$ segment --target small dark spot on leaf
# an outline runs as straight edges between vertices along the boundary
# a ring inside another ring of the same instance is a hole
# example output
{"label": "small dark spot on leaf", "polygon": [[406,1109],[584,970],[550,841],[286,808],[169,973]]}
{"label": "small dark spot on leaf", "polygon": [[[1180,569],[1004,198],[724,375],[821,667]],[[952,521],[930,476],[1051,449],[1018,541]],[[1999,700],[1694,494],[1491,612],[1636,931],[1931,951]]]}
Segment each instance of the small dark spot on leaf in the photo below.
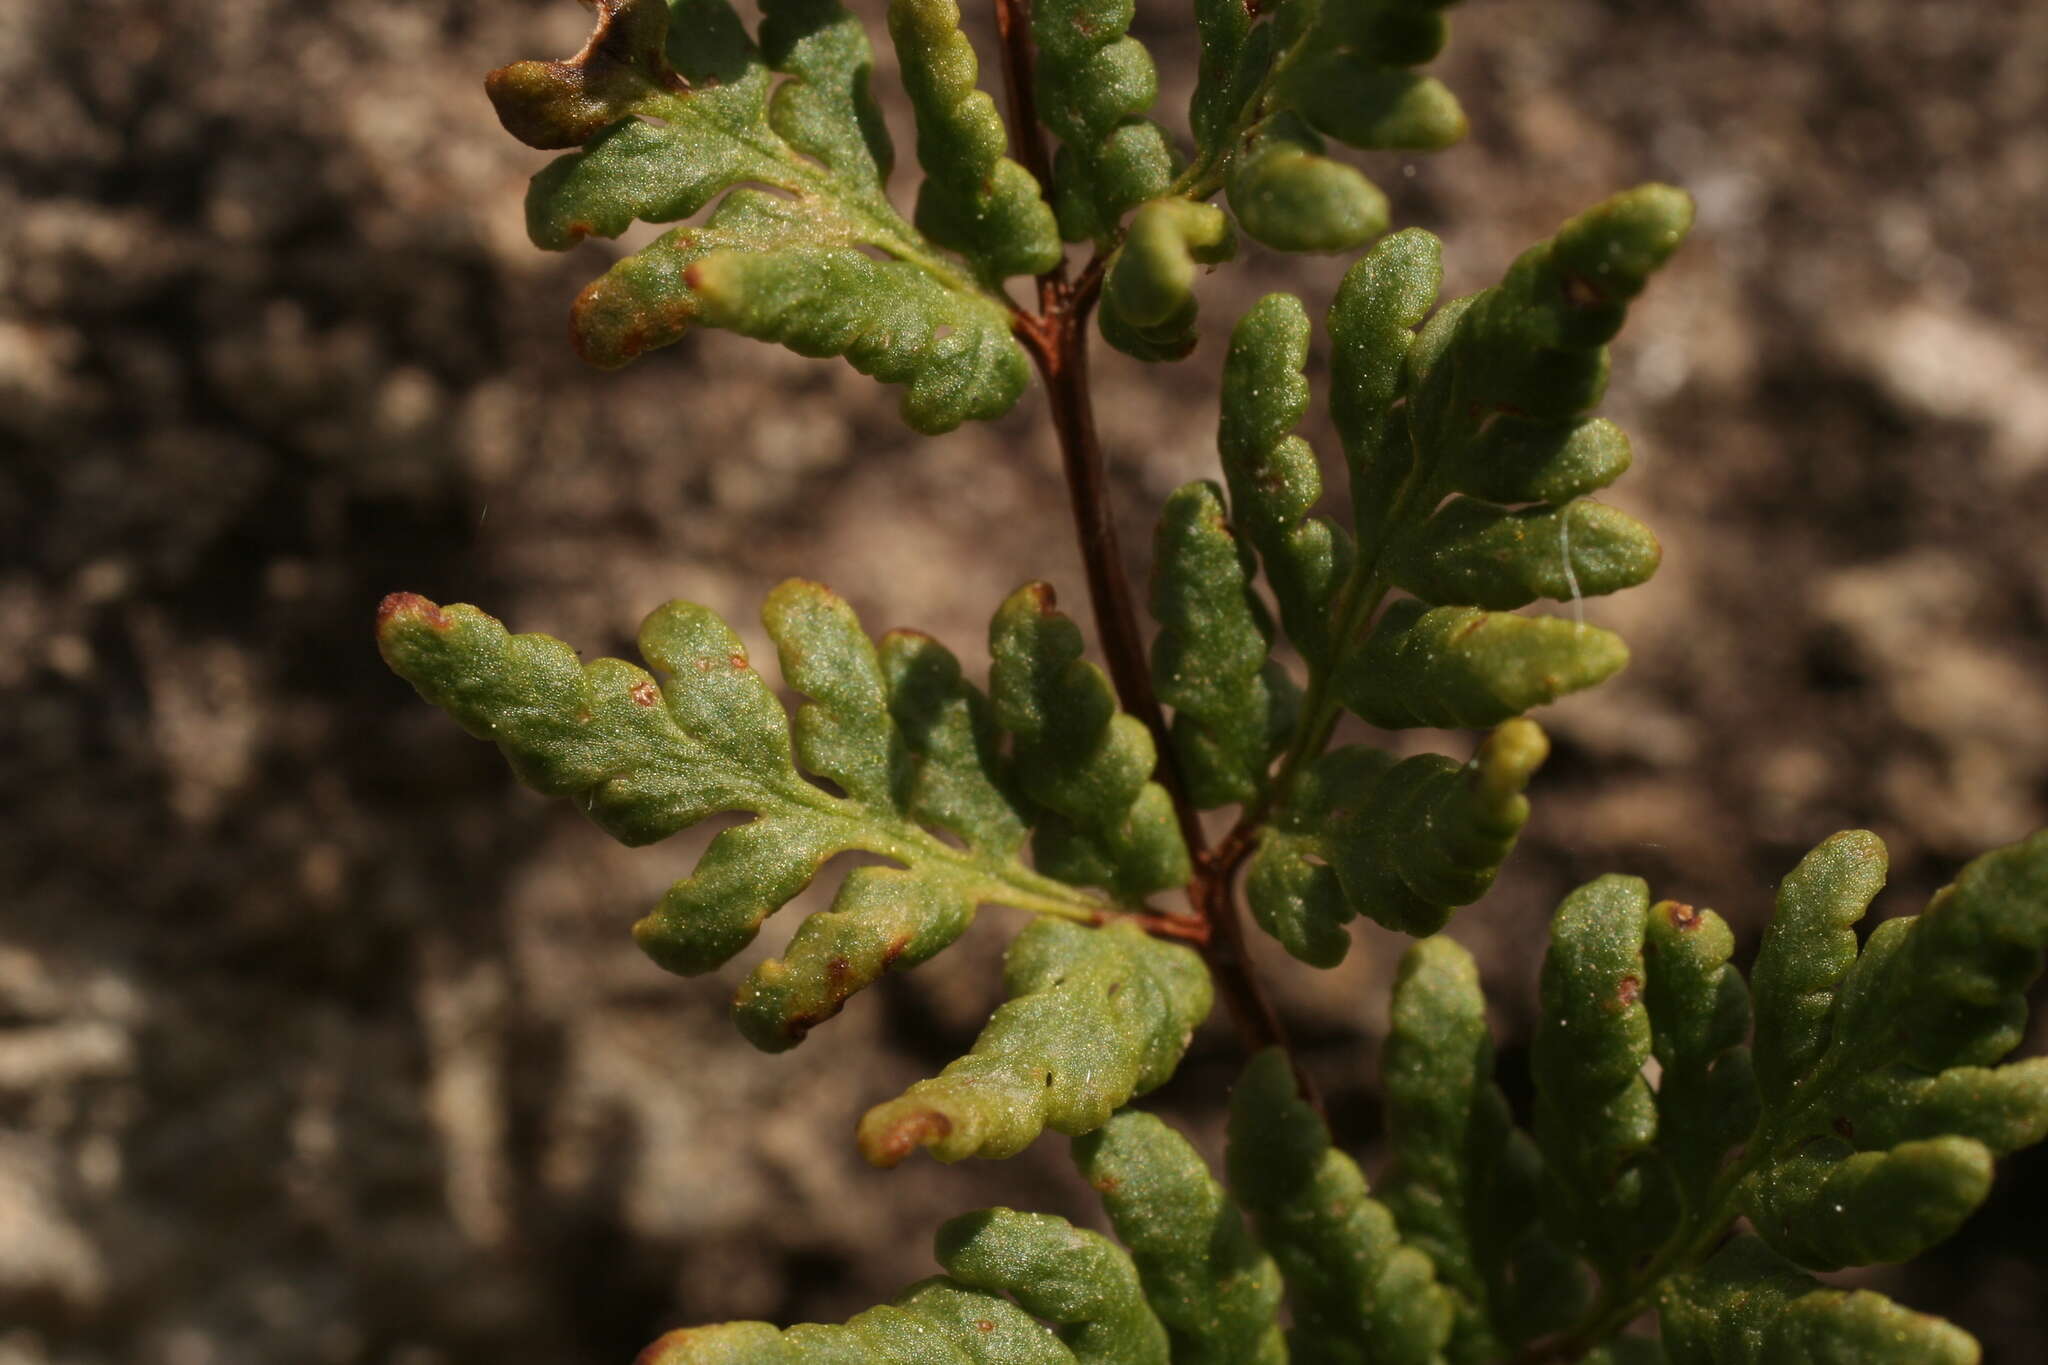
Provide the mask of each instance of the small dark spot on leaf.
{"label": "small dark spot on leaf", "polygon": [[983,1318],[976,1320],[975,1325],[978,1330],[984,1333],[990,1333],[995,1330],[996,1324],[991,1320]]}
{"label": "small dark spot on leaf", "polygon": [[1621,978],[1617,988],[1617,998],[1625,1006],[1634,1005],[1641,996],[1641,980],[1634,975],[1627,975]]}
{"label": "small dark spot on leaf", "polygon": [[735,652],[728,657],[731,667],[736,670],[746,670],[750,665],[744,653]]}
{"label": "small dark spot on leaf", "polygon": [[659,698],[658,690],[651,680],[643,678],[633,684],[629,694],[636,703],[644,707],[655,706]]}
{"label": "small dark spot on leaf", "polygon": [[1112,1194],[1120,1188],[1121,1182],[1118,1177],[1111,1175],[1103,1175],[1096,1178],[1091,1182],[1094,1189],[1103,1194]]}
{"label": "small dark spot on leaf", "polygon": [[1567,275],[1563,281],[1563,290],[1567,301],[1573,308],[1586,309],[1600,306],[1607,301],[1596,285],[1581,276]]}
{"label": "small dark spot on leaf", "polygon": [[842,956],[834,956],[826,962],[826,973],[836,989],[844,983],[849,974],[850,966],[846,958]]}
{"label": "small dark spot on leaf", "polygon": [[1121,980],[1110,983],[1106,992],[1106,996],[1113,999],[1121,992],[1124,983]]}
{"label": "small dark spot on leaf", "polygon": [[1843,1139],[1854,1141],[1854,1125],[1847,1116],[1836,1116],[1831,1123],[1833,1128]]}

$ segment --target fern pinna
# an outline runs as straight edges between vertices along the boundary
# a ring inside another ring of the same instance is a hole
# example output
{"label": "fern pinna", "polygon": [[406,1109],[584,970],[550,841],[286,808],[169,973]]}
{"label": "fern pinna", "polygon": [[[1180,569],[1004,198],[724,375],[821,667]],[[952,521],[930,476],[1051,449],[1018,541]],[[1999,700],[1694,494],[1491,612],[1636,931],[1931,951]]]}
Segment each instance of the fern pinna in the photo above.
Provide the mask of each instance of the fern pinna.
{"label": "fern pinna", "polygon": [[[829,588],[795,579],[769,592],[762,615],[793,717],[726,621],[685,600],[655,610],[638,640],[650,672],[407,593],[386,599],[379,638],[389,665],[547,794],[566,797],[622,842],[652,843],[719,813],[742,813],[633,931],[655,963],[688,976],[726,964],[839,853],[874,854],[737,991],[734,1021],[764,1051],[793,1048],[879,977],[939,955],[987,905],[1026,915],[1006,955],[1001,1002],[969,1052],[866,1113],[857,1140],[872,1163],[1013,1156],[1050,1128],[1067,1136],[1117,1238],[999,1208],[957,1217],[937,1233],[938,1274],[840,1325],[737,1323],[672,1331],[643,1353],[645,1365],[727,1362],[1373,1362],[1377,1365],[1666,1361],[1681,1365],[1975,1361],[1962,1330],[1813,1273],[1906,1260],[1952,1232],[1987,1195],[1994,1158],[2048,1134],[2048,1060],[2011,1061],[2048,937],[2048,834],[1980,857],[1920,914],[1853,931],[1885,879],[1884,846],[1860,831],[1828,839],[1790,874],[1747,980],[1721,917],[1608,875],[1566,896],[1549,927],[1528,1116],[1499,1089],[1474,960],[1439,930],[1486,892],[1515,843],[1548,742],[1529,712],[1623,668],[1624,642],[1583,620],[1581,600],[1642,584],[1659,566],[1656,537],[1596,495],[1630,467],[1630,442],[1597,408],[1627,305],[1687,234],[1689,199],[1660,184],[1616,194],[1520,255],[1491,289],[1440,302],[1440,243],[1414,227],[1388,235],[1388,198],[1340,152],[1446,147],[1466,116],[1425,66],[1446,41],[1442,0],[1196,0],[1201,56],[1184,141],[1151,118],[1159,81],[1124,0],[995,0],[1009,120],[988,94],[954,0],[893,0],[887,14],[924,174],[907,217],[887,191],[893,159],[863,27],[831,0],[765,0],[752,37],[724,0],[596,0],[596,31],[580,54],[495,71],[488,90],[508,130],[561,156],[533,178],[528,230],[550,250],[647,222],[680,224],[608,269],[574,303],[577,348],[613,366],[709,325],[833,357],[900,389],[904,420],[929,433],[1010,410],[1038,367],[1064,447],[1106,672],[1045,583],[1027,584],[993,610],[985,685],[942,643],[912,630],[873,635]],[[1218,477],[1175,490],[1158,518],[1145,641],[1106,511],[1085,375],[1086,330],[1143,361],[1176,360],[1196,348],[1200,276],[1236,253],[1238,234],[1277,251],[1360,252],[1324,316],[1330,406],[1349,486],[1326,509],[1320,462],[1301,435],[1314,326],[1300,299],[1269,295],[1236,323],[1222,366]],[[1381,1065],[1392,1165],[1376,1186],[1333,1142],[1249,963],[1237,898],[1295,958],[1334,965],[1358,916],[1416,938],[1401,966]],[[1220,995],[1253,1054],[1234,1092],[1221,1179],[1179,1132],[1130,1103],[1167,1080]],[[1484,730],[1465,757],[1332,743],[1344,712],[1377,729]],[[1212,844],[1200,814],[1224,808],[1236,824]]]}

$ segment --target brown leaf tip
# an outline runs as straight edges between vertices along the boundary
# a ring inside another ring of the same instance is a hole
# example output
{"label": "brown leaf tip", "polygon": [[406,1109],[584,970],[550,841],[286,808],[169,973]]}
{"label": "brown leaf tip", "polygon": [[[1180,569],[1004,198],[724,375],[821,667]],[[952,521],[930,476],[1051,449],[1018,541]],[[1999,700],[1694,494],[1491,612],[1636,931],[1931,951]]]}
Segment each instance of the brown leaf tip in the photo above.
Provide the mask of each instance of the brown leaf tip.
{"label": "brown leaf tip", "polygon": [[449,621],[437,605],[419,594],[407,592],[394,592],[383,598],[377,610],[377,625],[380,632],[392,627],[400,617],[413,619],[435,630],[447,629]]}
{"label": "brown leaf tip", "polygon": [[1667,915],[1673,927],[1683,932],[1689,932],[1697,929],[1703,921],[1700,913],[1695,907],[1677,902],[1670,902],[1667,907]]}
{"label": "brown leaf tip", "polygon": [[874,1141],[865,1145],[868,1161],[879,1167],[893,1167],[918,1148],[937,1142],[952,1133],[953,1125],[948,1115],[927,1108],[906,1116],[893,1123]]}
{"label": "brown leaf tip", "polygon": [[669,12],[661,0],[596,0],[597,22],[588,43],[575,56],[563,61],[523,61],[495,70],[486,79],[486,90],[505,129],[532,147],[554,150],[579,146],[631,111],[651,91],[686,92],[688,84],[667,64],[664,48]]}
{"label": "brown leaf tip", "polygon": [[700,1340],[700,1329],[692,1327],[673,1330],[664,1334],[646,1347],[634,1358],[633,1365],[661,1365],[665,1362],[678,1358],[678,1354]]}

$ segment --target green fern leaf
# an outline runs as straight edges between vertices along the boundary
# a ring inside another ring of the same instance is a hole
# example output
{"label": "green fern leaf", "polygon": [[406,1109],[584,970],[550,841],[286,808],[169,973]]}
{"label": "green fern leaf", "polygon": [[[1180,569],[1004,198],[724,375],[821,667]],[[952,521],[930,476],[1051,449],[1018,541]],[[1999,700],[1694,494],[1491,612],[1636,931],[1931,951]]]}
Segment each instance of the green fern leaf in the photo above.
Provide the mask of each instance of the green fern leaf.
{"label": "green fern leaf", "polygon": [[[904,386],[903,417],[920,431],[935,432],[1009,410],[1025,387],[1029,363],[1011,335],[1010,309],[998,290],[962,270],[893,210],[884,188],[893,153],[870,88],[871,60],[861,26],[832,0],[765,0],[758,49],[724,0],[601,0],[596,31],[585,51],[566,61],[518,63],[492,73],[487,88],[507,129],[537,148],[580,147],[536,175],[527,199],[528,234],[543,248],[563,250],[590,235],[617,237],[636,220],[659,224],[689,218],[724,198],[701,224],[678,227],[615,266],[580,295],[573,314],[577,347],[592,362],[613,367],[676,340],[697,322],[777,341],[810,356],[842,355],[861,372]],[[1018,202],[1029,190],[1009,175],[995,189],[1005,224],[1030,215]],[[1045,243],[1010,241],[1025,263],[1045,258]],[[976,256],[985,276],[1020,262],[982,252]],[[964,161],[941,156],[950,184],[958,184]],[[960,79],[957,50],[947,73],[928,84]],[[974,120],[949,104],[956,122]]]}
{"label": "green fern leaf", "polygon": [[1409,479],[1417,458],[1406,400],[1408,360],[1417,332],[1436,300],[1442,279],[1441,242],[1423,229],[1407,229],[1388,237],[1347,270],[1328,312],[1327,324],[1332,344],[1330,410],[1342,442],[1352,487],[1355,528],[1367,544],[1384,539],[1384,526]]}
{"label": "green fern leaf", "polygon": [[1848,831],[1835,835],[1808,854],[1780,885],[1775,913],[1751,975],[1757,1001],[1755,1065],[1764,1101],[1776,1108],[1788,1101],[1795,1083],[1810,1070],[1827,1047],[1837,991],[1859,952],[1854,927],[1884,884],[1889,860],[1882,841],[1868,831]]}
{"label": "green fern leaf", "polygon": [[1329,618],[1334,597],[1353,564],[1350,540],[1326,518],[1307,515],[1323,492],[1314,450],[1292,431],[1307,409],[1309,392],[1303,373],[1308,351],[1309,323],[1300,301],[1279,293],[1261,299],[1235,327],[1223,372],[1219,451],[1229,490],[1229,511],[1235,525],[1257,551],[1288,636],[1311,662],[1326,658],[1332,647]]}
{"label": "green fern leaf", "polygon": [[1036,181],[1024,167],[1004,155],[1008,134],[992,100],[977,87],[978,64],[971,44],[960,30],[960,12],[953,0],[892,0],[887,18],[918,127],[918,159],[928,176],[920,188],[914,222],[932,241],[968,256],[991,283],[1012,275],[1045,273],[1059,264],[1063,253],[1055,218]]}
{"label": "green fern leaf", "polygon": [[1024,800],[1015,792],[1001,748],[1001,734],[986,696],[963,677],[958,661],[940,642],[922,633],[898,630],[883,636],[877,652],[886,681],[891,716],[907,750],[906,806],[920,822],[956,835],[971,849],[998,857],[1014,857],[1028,833]]}
{"label": "green fern leaf", "polygon": [[1369,1196],[1365,1178],[1351,1159],[1333,1148],[1324,1121],[1299,1097],[1288,1060],[1271,1048],[1253,1058],[1232,1094],[1228,1162],[1231,1188],[1252,1215],[1259,1236],[1279,1266],[1288,1287],[1294,1323],[1288,1346],[1295,1365],[1370,1361],[1378,1365],[1435,1365],[1454,1324],[1454,1300],[1437,1282],[1429,1257],[1404,1242],[1388,1208]]}
{"label": "green fern leaf", "polygon": [[1146,1303],[1132,1259],[1108,1240],[1051,1215],[1022,1213],[998,1208],[954,1218],[937,1235],[937,1258],[956,1280],[983,1291],[1011,1293],[1026,1312],[1052,1323],[1079,1365],[1168,1365],[1168,1334]]}
{"label": "green fern leaf", "polygon": [[1521,718],[1500,726],[1463,766],[1441,755],[1424,754],[1396,763],[1389,755],[1357,746],[1335,750],[1312,765],[1260,839],[1248,869],[1247,898],[1256,920],[1296,956],[1314,965],[1333,966],[1349,948],[1343,923],[1360,914],[1402,932],[1424,936],[1441,928],[1454,908],[1475,902],[1489,889],[1529,813],[1523,789],[1548,752],[1548,741],[1534,723]]}
{"label": "green fern leaf", "polygon": [[1193,12],[1201,47],[1196,84],[1190,100],[1189,123],[1199,146],[1205,150],[1221,147],[1232,135],[1236,122],[1272,60],[1270,45],[1274,26],[1258,24],[1259,8],[1234,0],[1195,0]]}
{"label": "green fern leaf", "polygon": [[967,1287],[947,1277],[935,1277],[910,1288],[892,1303],[861,1312],[844,1324],[802,1324],[783,1330],[761,1322],[738,1322],[682,1329],[664,1335],[636,1358],[636,1365],[868,1365],[872,1362],[899,1362],[903,1365],[1074,1365],[1076,1358],[1053,1333],[1007,1298]]}
{"label": "green fern leaf", "polygon": [[[771,1051],[791,1046],[882,972],[920,963],[955,940],[981,902],[996,901],[1093,922],[1106,903],[1025,868],[1015,857],[1024,828],[983,702],[942,647],[921,637],[891,636],[879,657],[846,604],[818,585],[792,580],[772,593],[763,617],[779,649],[785,679],[807,697],[794,728],[729,626],[705,608],[677,601],[650,615],[640,634],[641,653],[669,677],[665,687],[639,668],[612,658],[581,664],[568,646],[542,635],[510,636],[496,620],[468,606],[439,607],[415,595],[394,595],[380,611],[380,647],[392,668],[473,734],[496,742],[521,780],[545,794],[568,797],[602,827],[630,845],[656,841],[721,811],[743,811],[757,817],[714,838],[695,869],[635,929],[636,940],[660,965],[687,975],[710,971],[751,943],[764,918],[802,890],[834,854],[858,850],[891,858],[899,867],[862,869],[847,880],[830,910],[805,921],[782,959],[760,964],[739,991],[735,1018],[750,1040]],[[837,797],[799,775],[798,761],[845,792]],[[958,835],[964,850],[933,831]]]}
{"label": "green fern leaf", "polygon": [[859,1145],[872,1164],[891,1167],[922,1146],[947,1163],[971,1156],[1006,1157],[1024,1149],[1046,1127],[1074,1136],[1098,1128],[1125,1102],[1164,1083],[1179,1063],[1194,1028],[1207,1016],[1212,1002],[1211,983],[1196,953],[1182,945],[1152,939],[1128,920],[1093,930],[1063,920],[1042,917],[1024,930],[1008,949],[1004,978],[1008,1001],[995,1012],[968,1055],[951,1062],[938,1077],[914,1083],[902,1096],[871,1109],[860,1122]]}
{"label": "green fern leaf", "polygon": [[[1460,789],[1455,763],[1431,756],[1393,765],[1351,757],[1311,761],[1340,704],[1380,728],[1495,726],[1610,676],[1628,661],[1617,635],[1579,622],[1511,614],[1539,596],[1575,597],[1633,586],[1654,572],[1660,553],[1653,535],[1624,514],[1576,499],[1627,467],[1627,443],[1611,426],[1583,414],[1598,392],[1583,381],[1532,420],[1514,411],[1536,376],[1605,369],[1603,344],[1620,322],[1623,306],[1682,236],[1690,211],[1684,196],[1654,185],[1609,200],[1522,257],[1499,287],[1446,305],[1419,331],[1441,281],[1440,244],[1414,229],[1385,239],[1348,272],[1330,311],[1332,408],[1351,476],[1356,538],[1310,513],[1322,489],[1312,450],[1289,433],[1305,406],[1306,319],[1296,301],[1266,298],[1240,323],[1225,370],[1222,451],[1235,522],[1258,553],[1287,633],[1310,667],[1301,720],[1247,876],[1253,915],[1295,955],[1325,966],[1345,954],[1344,921],[1359,913],[1415,934],[1431,933],[1486,889],[1528,811],[1519,791],[1542,756],[1540,731],[1513,729],[1494,742],[1487,781]],[[1479,496],[1561,499],[1518,508]],[[1412,595],[1373,615],[1394,588]]]}
{"label": "green fern leaf", "polygon": [[1555,912],[1541,978],[1541,1014],[1531,1050],[1537,1093],[1533,1132],[1550,1174],[1551,1223],[1554,1234],[1572,1239],[1610,1281],[1618,1280],[1636,1252],[1653,1245],[1669,1230],[1648,1213],[1645,1166],[1657,1132],[1656,1101],[1642,1070],[1651,1055],[1651,1019],[1642,998],[1648,889],[1640,879],[1608,875],[1572,892]]}
{"label": "green fern leaf", "polygon": [[1411,727],[1466,728],[1492,725],[1603,681],[1627,665],[1628,651],[1618,636],[1606,630],[1550,617],[1528,617],[1461,606],[1430,607],[1413,598],[1395,602],[1380,618],[1362,648],[1342,661],[1336,683],[1345,704],[1367,722],[1390,730]]}
{"label": "green fern leaf", "polygon": [[1651,1021],[1654,1055],[1661,1071],[1657,1087],[1659,1153],[1681,1200],[1710,1188],[1728,1152],[1753,1131],[1760,1109],[1748,1040],[1751,1012],[1749,989],[1729,962],[1734,946],[1733,932],[1716,913],[1664,900],[1647,911],[1643,1000]]}
{"label": "green fern leaf", "polygon": [[1288,1353],[1276,1317],[1282,1289],[1277,1267],[1248,1234],[1236,1208],[1186,1139],[1153,1115],[1127,1110],[1073,1144],[1077,1167],[1101,1196],[1118,1237],[1129,1248],[1149,1305],[1168,1331],[1175,1365],[1285,1365]]}
{"label": "green fern leaf", "polygon": [[1054,200],[1063,237],[1109,245],[1125,213],[1168,192],[1178,161],[1163,129],[1143,116],[1157,98],[1157,72],[1144,46],[1127,34],[1135,13],[1134,0],[1042,0],[1030,7],[1032,37],[1037,49],[1035,102],[1046,127],[1062,142],[1054,162]]}
{"label": "green fern leaf", "polygon": [[1359,148],[1439,149],[1463,137],[1466,122],[1456,100],[1442,84],[1411,69],[1435,57],[1447,34],[1438,0],[1332,0],[1323,4],[1290,3],[1261,6],[1198,4],[1195,12],[1204,50],[1189,111],[1199,153],[1189,177],[1205,194],[1221,183],[1246,234],[1278,250],[1333,251],[1359,249],[1386,229],[1386,197],[1358,171],[1324,155],[1322,134]]}
{"label": "green fern leaf", "polygon": [[1196,345],[1197,303],[1192,289],[1200,267],[1228,260],[1236,249],[1229,219],[1220,209],[1173,195],[1145,202],[1133,215],[1123,239],[1108,258],[1101,300],[1101,328],[1105,341],[1135,358],[1153,361],[1179,359]]}
{"label": "green fern leaf", "polygon": [[1883,881],[1886,856],[1876,836],[1850,831],[1822,844],[1786,879],[1754,973],[1757,1013],[1756,1064],[1764,1108],[1742,1206],[1763,1238],[1790,1260],[1817,1269],[1905,1260],[1948,1236],[1988,1195],[1993,1157],[2048,1136],[2048,1068],[2038,1060],[1994,1067],[2021,1040],[2027,988],[2040,973],[2048,940],[2048,833],[1988,854],[1969,865],[1919,916],[1885,921],[1858,952],[1853,928]]}
{"label": "green fern leaf", "polygon": [[1513,509],[1475,499],[1458,498],[1445,505],[1389,556],[1388,575],[1395,585],[1428,602],[1511,610],[1541,599],[1604,595],[1646,582],[1657,569],[1662,554],[1656,538],[1636,520],[1615,508],[1583,500]]}
{"label": "green fern leaf", "polygon": [[1017,591],[999,609],[991,625],[991,695],[998,722],[1015,737],[1014,767],[1019,787],[1047,813],[1039,819],[1034,846],[1039,869],[1067,883],[1100,885],[1129,900],[1185,883],[1190,873],[1189,855],[1166,791],[1150,779],[1157,757],[1151,735],[1141,722],[1118,711],[1114,690],[1104,672],[1083,659],[1084,641],[1074,622],[1056,610],[1056,598],[1050,586],[1036,582]]}
{"label": "green fern leaf", "polygon": [[1531,1139],[1514,1125],[1506,1101],[1493,1081],[1493,1052],[1476,968],[1469,953],[1447,937],[1419,940],[1404,956],[1394,990],[1390,1028],[1382,1060],[1389,1134],[1396,1161],[1381,1194],[1409,1242],[1430,1256],[1456,1307],[1455,1327],[1445,1355],[1456,1365],[1495,1361],[1544,1332],[1563,1328],[1585,1307],[1587,1287],[1573,1257],[1548,1236],[1538,1217],[1543,1161]]}
{"label": "green fern leaf", "polygon": [[[1585,416],[1605,385],[1606,343],[1620,326],[1627,303],[1681,240],[1690,220],[1690,203],[1677,191],[1653,184],[1616,197],[1565,224],[1554,238],[1522,255],[1500,286],[1445,306],[1410,343],[1426,257],[1419,242],[1396,254],[1391,242],[1355,267],[1333,310],[1335,413],[1352,469],[1361,543],[1384,588],[1401,587],[1420,600],[1391,607],[1339,674],[1338,692],[1361,717],[1381,726],[1490,724],[1604,680],[1626,663],[1626,650],[1613,634],[1580,624],[1501,614],[1541,597],[1574,598],[1631,587],[1653,574],[1660,554],[1654,535],[1619,511],[1575,501],[1627,468],[1627,444],[1611,426]],[[1552,499],[1516,509],[1506,502]]]}
{"label": "green fern leaf", "polygon": [[1697,1272],[1679,1277],[1666,1288],[1661,1305],[1662,1334],[1671,1365],[1978,1365],[1978,1343],[1948,1322],[1911,1311],[1869,1290],[1848,1291],[1822,1286],[1753,1237],[1737,1237]]}
{"label": "green fern leaf", "polygon": [[1146,1304],[1130,1257],[1107,1240],[1052,1216],[993,1209],[955,1217],[937,1233],[935,1253],[949,1274],[921,1281],[889,1303],[858,1313],[843,1324],[800,1324],[783,1330],[763,1322],[736,1322],[680,1329],[664,1335],[636,1357],[642,1365],[1048,1365],[1168,1365],[1167,1333]]}
{"label": "green fern leaf", "polygon": [[1384,193],[1357,169],[1323,154],[1323,140],[1304,122],[1291,113],[1281,113],[1265,124],[1229,162],[1224,187],[1229,205],[1247,236],[1273,249],[1292,252],[1341,252],[1359,249],[1386,231],[1390,210]]}
{"label": "green fern leaf", "polygon": [[1298,694],[1287,674],[1269,656],[1273,626],[1252,585],[1254,560],[1229,523],[1221,490],[1207,481],[1187,484],[1168,498],[1155,535],[1150,607],[1162,627],[1153,644],[1151,670],[1156,696],[1175,711],[1172,734],[1193,802],[1203,808],[1253,800],[1264,790],[1267,770],[1293,728]]}

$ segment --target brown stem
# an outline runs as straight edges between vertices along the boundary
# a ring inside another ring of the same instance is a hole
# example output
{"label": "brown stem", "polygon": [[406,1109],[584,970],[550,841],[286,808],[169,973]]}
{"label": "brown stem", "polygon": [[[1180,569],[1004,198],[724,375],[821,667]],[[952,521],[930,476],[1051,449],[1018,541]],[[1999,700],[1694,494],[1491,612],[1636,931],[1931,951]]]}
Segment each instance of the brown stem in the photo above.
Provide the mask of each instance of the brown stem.
{"label": "brown stem", "polygon": [[[1073,280],[1064,262],[1038,278],[1039,314],[1017,313],[1014,326],[1045,380],[1100,643],[1122,709],[1142,720],[1155,740],[1160,781],[1169,794],[1194,867],[1188,893],[1196,920],[1165,916],[1149,930],[1198,945],[1247,1050],[1278,1046],[1294,1058],[1280,1019],[1254,971],[1234,896],[1237,870],[1249,852],[1249,842],[1237,837],[1211,852],[1157,700],[1112,514],[1104,456],[1095,424],[1087,372],[1087,321],[1101,289],[1104,263],[1099,255]],[[994,0],[1013,152],[1049,194],[1053,165],[1036,109],[1029,0]],[[1320,1109],[1316,1091],[1296,1060],[1293,1066],[1302,1094]]]}
{"label": "brown stem", "polygon": [[1211,927],[1207,921],[1188,915],[1141,911],[1102,910],[1096,913],[1095,924],[1099,926],[1124,921],[1135,922],[1149,935],[1188,943],[1203,950],[1212,937]]}
{"label": "brown stem", "polygon": [[[995,0],[995,18],[1002,55],[1001,67],[1013,156],[1037,181],[1043,193],[1050,197],[1052,184],[1052,161],[1035,105],[1034,49],[1030,35],[1030,0]],[[1039,281],[1041,313],[1050,315],[1067,274],[1064,259]]]}
{"label": "brown stem", "polygon": [[1206,849],[1196,855],[1196,873],[1190,889],[1191,899],[1211,931],[1202,952],[1247,1050],[1256,1051],[1276,1046],[1288,1054],[1301,1094],[1320,1111],[1321,1102],[1312,1082],[1293,1053],[1284,1027],[1255,972],[1234,897],[1236,864],[1221,862]]}
{"label": "brown stem", "polygon": [[1068,297],[1050,322],[1050,344],[1039,351],[1039,364],[1046,385],[1100,643],[1123,709],[1143,721],[1151,732],[1158,752],[1161,779],[1172,796],[1190,852],[1200,854],[1206,841],[1174,761],[1169,730],[1153,690],[1148,661],[1115,526],[1104,459],[1095,426],[1087,375],[1086,334],[1087,299]]}
{"label": "brown stem", "polygon": [[[1278,1045],[1292,1057],[1283,1025],[1255,973],[1234,897],[1236,872],[1249,851],[1249,842],[1236,838],[1211,851],[1177,762],[1170,734],[1154,690],[1112,514],[1104,456],[1095,426],[1086,369],[1086,324],[1101,276],[1093,265],[1072,286],[1060,280],[1041,280],[1044,314],[1018,318],[1017,329],[1046,383],[1100,642],[1123,710],[1145,722],[1157,746],[1159,776],[1171,799],[1195,868],[1188,893],[1202,935],[1175,934],[1197,943],[1241,1039],[1251,1052]],[[1293,1065],[1302,1094],[1321,1108],[1313,1086],[1296,1059]]]}

